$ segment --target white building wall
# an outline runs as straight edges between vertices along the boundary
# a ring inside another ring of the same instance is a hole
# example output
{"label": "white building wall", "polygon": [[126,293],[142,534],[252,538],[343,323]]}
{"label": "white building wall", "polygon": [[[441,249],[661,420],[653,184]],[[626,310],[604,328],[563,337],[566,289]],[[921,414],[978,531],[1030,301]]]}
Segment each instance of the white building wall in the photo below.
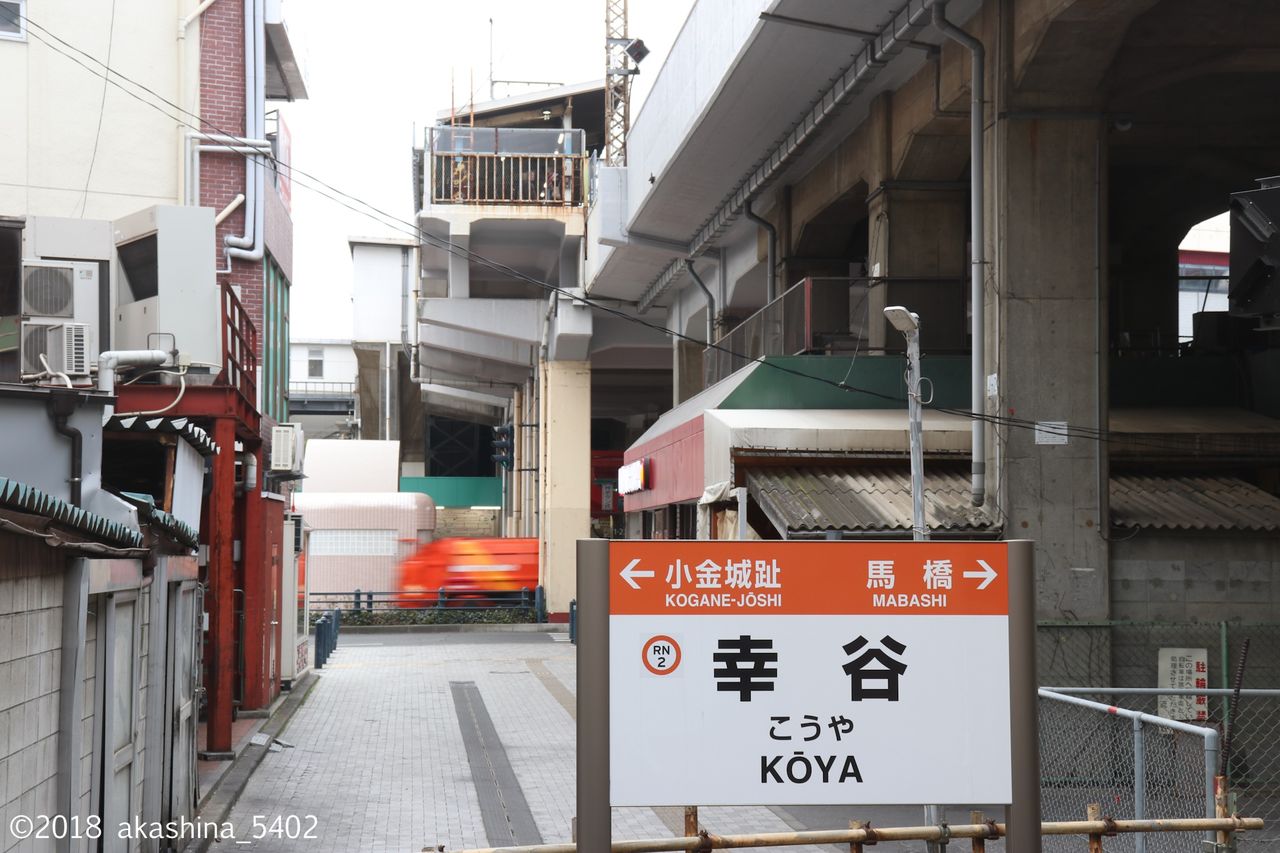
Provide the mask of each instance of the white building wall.
{"label": "white building wall", "polygon": [[[309,382],[354,382],[357,370],[356,356],[349,341],[317,341],[295,340],[290,342],[290,383]],[[323,354],[323,370],[321,377],[312,377],[309,373],[309,354],[312,349],[321,349]]]}
{"label": "white building wall", "polygon": [[368,242],[352,240],[354,340],[365,342],[401,341],[403,279],[404,275],[404,252],[408,250],[410,285],[412,291],[416,255],[412,244],[404,244],[391,240],[384,242]]}
{"label": "white building wall", "polygon": [[[182,133],[177,121],[121,91],[65,56],[72,51],[35,26],[29,26],[25,41],[0,40],[0,108],[5,132],[0,135],[0,212],[112,219],[153,204],[179,202]],[[183,41],[176,38],[176,20],[188,11],[181,5],[167,4],[168,14],[159,13],[151,0],[120,0],[116,3],[85,3],[78,0],[28,0],[25,13],[36,24],[95,57],[106,57],[110,46],[110,65],[121,73],[191,111],[197,111],[199,23],[191,25]],[[180,101],[178,81],[181,74],[185,91]]]}

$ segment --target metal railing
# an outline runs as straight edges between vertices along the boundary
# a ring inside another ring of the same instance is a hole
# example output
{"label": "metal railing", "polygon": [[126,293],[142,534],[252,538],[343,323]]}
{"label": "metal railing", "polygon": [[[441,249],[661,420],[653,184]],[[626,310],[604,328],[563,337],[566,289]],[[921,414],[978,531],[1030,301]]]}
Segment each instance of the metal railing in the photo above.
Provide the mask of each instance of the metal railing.
{"label": "metal railing", "polygon": [[[1108,790],[1137,797],[1147,790],[1160,803],[1163,815],[1182,816],[1195,806],[1194,789],[1199,785],[1211,796],[1214,774],[1224,769],[1229,791],[1237,810],[1266,819],[1269,828],[1241,839],[1241,851],[1268,850],[1280,847],[1280,689],[1254,689],[1242,688],[1231,722],[1231,751],[1223,769],[1219,754],[1205,754],[1203,777],[1193,778],[1196,766],[1176,737],[1152,738],[1134,728],[1132,748],[1118,741],[1126,736],[1117,722],[1083,718],[1063,713],[1047,716],[1042,705],[1042,763],[1053,748],[1068,750],[1067,756],[1095,755],[1098,762],[1108,762],[1117,776]],[[1224,706],[1234,691],[1228,689],[1102,688],[1043,688],[1063,700],[1076,701],[1081,695],[1123,703],[1127,709],[1120,714],[1140,714],[1146,720],[1168,721],[1157,715],[1163,697],[1193,697],[1211,712],[1203,723],[1183,723],[1222,739],[1227,727]],[[1058,797],[1056,809],[1070,813],[1076,802]],[[1096,736],[1112,741],[1109,748],[1096,738],[1086,747],[1083,738]],[[1044,787],[1042,802],[1050,803],[1050,788]],[[1111,705],[1094,702],[1093,706],[1113,712]],[[1051,720],[1055,728],[1053,735],[1047,729]],[[1133,772],[1129,777],[1125,768],[1132,766]]]}
{"label": "metal railing", "polygon": [[[310,592],[311,612],[327,612],[336,607],[344,609],[350,625],[366,625],[427,624],[440,621],[492,621],[541,623],[546,621],[545,589],[540,585],[533,588],[524,587],[518,590],[455,590],[441,588],[432,592],[374,591]],[[458,614],[467,614],[467,620],[456,620]],[[494,615],[494,620],[483,619],[486,614]]]}
{"label": "metal railing", "polygon": [[[986,841],[1005,838],[1007,824],[991,821],[986,823],[901,827],[852,827],[848,829],[719,835],[703,832],[697,835],[679,837],[613,841],[610,853],[663,853],[667,851],[689,851],[817,845],[848,845],[851,853],[863,853],[864,847],[884,842],[919,841],[942,844],[963,839],[970,840],[969,849],[978,853],[986,850]],[[1238,832],[1259,829],[1265,824],[1261,819],[1248,817],[1205,819],[1114,820],[1100,817],[1101,804],[1092,804],[1086,820],[1042,822],[1039,832],[1046,840],[1085,836],[1091,853],[1118,848],[1106,839],[1118,839],[1133,833],[1167,834],[1212,832],[1221,834],[1229,840]],[[487,848],[468,848],[454,853],[579,853],[577,843],[560,843]],[[1069,850],[1085,850],[1079,841],[1071,843]]]}
{"label": "metal railing", "polygon": [[585,136],[582,130],[439,127],[429,129],[429,201],[433,204],[493,204],[559,206],[583,206],[587,191],[587,161],[584,150]]}
{"label": "metal railing", "polygon": [[295,380],[289,382],[289,394],[292,399],[348,397],[355,393],[355,382],[308,380]]}
{"label": "metal railing", "polygon": [[[1110,812],[1142,820],[1153,813],[1172,818],[1215,817],[1215,779],[1218,769],[1220,736],[1216,730],[1040,688],[1041,816],[1048,820],[1061,820],[1078,813],[1088,802],[1105,801]],[[1164,846],[1140,834],[1133,837],[1133,853],[1195,850],[1195,845],[1179,838]]]}
{"label": "metal railing", "polygon": [[[755,360],[767,356],[786,356],[818,353],[836,355],[872,351],[872,291],[889,283],[899,290],[909,289],[912,304],[926,306],[933,304],[950,306],[960,292],[960,279],[923,279],[899,280],[856,278],[811,278],[804,278],[716,340],[716,346],[704,348],[704,379],[708,387]],[[883,323],[876,311],[876,321]]]}
{"label": "metal railing", "polygon": [[221,307],[222,311],[222,370],[219,378],[221,382],[236,389],[251,408],[257,405],[257,342],[258,332],[230,283],[224,280],[221,285],[222,293]]}

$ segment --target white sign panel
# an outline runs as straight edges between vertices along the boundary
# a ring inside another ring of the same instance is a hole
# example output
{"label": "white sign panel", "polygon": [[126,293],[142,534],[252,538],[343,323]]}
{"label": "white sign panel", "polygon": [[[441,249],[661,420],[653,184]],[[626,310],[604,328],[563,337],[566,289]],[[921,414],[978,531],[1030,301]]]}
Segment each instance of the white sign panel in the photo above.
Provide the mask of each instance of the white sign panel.
{"label": "white sign panel", "polygon": [[[1208,651],[1203,648],[1161,648],[1158,653],[1158,687],[1173,689],[1196,689],[1208,687]],[[1157,712],[1159,716],[1182,721],[1202,722],[1208,719],[1207,696],[1159,696]]]}
{"label": "white sign panel", "polygon": [[700,542],[611,543],[609,632],[611,733],[611,799],[613,806],[959,803],[1008,803],[1012,800],[1009,707],[1007,546],[993,543]]}

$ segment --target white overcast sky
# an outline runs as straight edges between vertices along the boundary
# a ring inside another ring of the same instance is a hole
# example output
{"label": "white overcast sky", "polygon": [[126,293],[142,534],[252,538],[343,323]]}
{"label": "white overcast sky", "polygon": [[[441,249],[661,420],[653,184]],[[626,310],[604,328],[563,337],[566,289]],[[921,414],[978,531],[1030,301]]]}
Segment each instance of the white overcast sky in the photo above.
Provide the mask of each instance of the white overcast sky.
{"label": "white overcast sky", "polygon": [[[309,99],[281,108],[292,139],[293,166],[408,222],[413,222],[410,149],[439,110],[450,108],[451,75],[456,104],[466,104],[472,84],[477,102],[489,99],[489,19],[493,19],[493,61],[495,78],[575,83],[604,77],[604,0],[369,0],[355,5],[335,0],[307,0],[287,3],[284,12],[292,43],[303,64]],[[395,229],[351,212],[295,183],[292,198],[295,244],[290,333],[294,339],[351,338],[351,264],[347,241],[350,236],[398,235]],[[633,117],[693,4],[692,0],[630,0],[629,35],[643,39],[652,52],[643,63],[633,89]],[[520,90],[498,88],[498,98]]]}

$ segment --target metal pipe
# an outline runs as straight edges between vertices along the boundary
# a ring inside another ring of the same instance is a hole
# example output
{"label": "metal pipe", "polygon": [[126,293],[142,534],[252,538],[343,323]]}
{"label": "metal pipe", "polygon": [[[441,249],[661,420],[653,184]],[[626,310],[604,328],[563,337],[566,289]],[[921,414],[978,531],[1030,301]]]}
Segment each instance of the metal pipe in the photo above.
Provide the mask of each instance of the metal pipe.
{"label": "metal pipe", "polygon": [[985,502],[985,471],[986,467],[984,386],[985,378],[984,352],[985,346],[985,296],[984,279],[985,257],[984,186],[984,154],[983,149],[984,115],[985,52],[981,41],[946,19],[946,2],[935,2],[932,9],[934,25],[942,34],[970,51],[972,69],[970,126],[971,280],[971,410],[973,414],[972,431],[972,504],[981,507]]}
{"label": "metal pipe", "polygon": [[[614,853],[663,853],[667,851],[701,851],[711,849],[751,848],[832,844],[851,844],[886,841],[896,841],[1007,837],[1007,824],[993,822],[981,824],[961,824],[942,826],[891,827],[720,835],[712,834],[612,842],[610,850]],[[1067,835],[1127,834],[1138,832],[1196,832],[1208,830],[1235,832],[1263,829],[1264,822],[1262,818],[1230,817],[1224,818],[1149,820],[1092,820],[1041,822],[1039,834],[1052,836]],[[466,849],[456,853],[580,853],[576,843],[561,843]]]}
{"label": "metal pipe", "polygon": [[[256,138],[263,136],[265,104],[265,70],[266,58],[264,24],[265,16],[265,0],[244,0],[245,75],[245,137]],[[265,205],[265,168],[261,154],[251,154],[246,160],[245,192],[247,203],[244,235],[229,235],[223,239],[228,262],[225,272],[230,272],[232,258],[253,262],[260,261],[264,257]]]}
{"label": "metal pipe", "polygon": [[[97,386],[98,390],[114,396],[116,370],[120,367],[133,366],[162,366],[171,359],[176,363],[177,354],[158,350],[127,350],[113,351],[107,350],[98,355],[98,375]],[[114,403],[109,403],[104,410],[104,422],[114,414]]]}
{"label": "metal pipe", "polygon": [[704,293],[706,300],[706,332],[705,343],[709,346],[715,342],[714,334],[716,301],[714,295],[698,274],[691,258],[687,265],[688,272],[693,280]]}
{"label": "metal pipe", "polygon": [[401,295],[402,307],[401,328],[401,339],[402,349],[407,359],[411,359],[408,336],[410,317],[409,290],[409,247],[405,246],[402,248]]}
{"label": "metal pipe", "polygon": [[[1136,717],[1132,722],[1134,758],[1134,818],[1139,820],[1146,818],[1146,772],[1145,749],[1142,720]],[[1134,840],[1135,848],[1135,853],[1146,853],[1146,839],[1144,834],[1137,834]]]}
{"label": "metal pipe", "polygon": [[1043,687],[1037,690],[1040,697],[1073,705],[1128,719],[1142,718],[1143,723],[1205,738],[1212,732],[1216,735],[1216,731],[1210,728],[1195,725],[1080,698],[1074,695],[1059,693]]}
{"label": "metal pipe", "polygon": [[756,213],[753,208],[753,199],[748,199],[744,207],[744,213],[747,218],[765,229],[768,238],[767,247],[766,303],[772,302],[777,297],[776,264],[777,232],[773,224]]}
{"label": "metal pipe", "polygon": [[48,402],[49,412],[54,422],[55,432],[69,438],[71,442],[70,461],[69,469],[70,501],[73,506],[80,507],[82,503],[83,461],[83,436],[80,430],[69,425],[69,417],[74,411],[79,401],[79,393],[61,390],[51,392]]}

